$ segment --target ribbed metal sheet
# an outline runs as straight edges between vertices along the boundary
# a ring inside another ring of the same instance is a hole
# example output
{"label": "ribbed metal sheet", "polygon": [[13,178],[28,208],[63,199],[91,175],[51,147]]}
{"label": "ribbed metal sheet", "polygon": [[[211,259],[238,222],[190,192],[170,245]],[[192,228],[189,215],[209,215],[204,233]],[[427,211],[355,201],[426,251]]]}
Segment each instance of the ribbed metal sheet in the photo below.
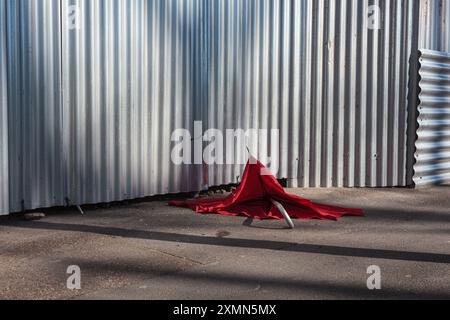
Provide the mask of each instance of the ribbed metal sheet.
{"label": "ribbed metal sheet", "polygon": [[[288,178],[291,186],[322,187],[404,186],[412,183],[413,131],[407,129],[414,116],[414,91],[408,91],[409,80],[414,90],[414,66],[409,70],[409,59],[413,61],[417,46],[419,7],[418,1],[302,0],[132,0],[29,0],[25,1],[6,0],[7,5],[10,195],[11,211],[66,204],[66,197],[73,204],[106,202],[167,193],[199,190],[204,184],[215,185],[236,182],[243,166],[210,166],[176,166],[170,161],[173,130],[179,128],[193,129],[194,120],[204,121],[204,129],[280,129],[280,178]],[[380,5],[383,19],[380,31],[367,28],[368,7],[374,4]],[[80,28],[68,28],[74,7],[79,10]],[[272,144],[258,145],[258,156],[271,149]]]}
{"label": "ribbed metal sheet", "polygon": [[416,144],[416,158],[414,182],[418,185],[441,184],[450,184],[450,53],[427,50],[421,50],[419,75],[420,73],[419,116],[419,128],[417,134],[418,138]]}
{"label": "ribbed metal sheet", "polygon": [[450,2],[447,0],[421,0],[420,19],[419,48],[440,51],[450,51]]}
{"label": "ribbed metal sheet", "polygon": [[[82,204],[114,201],[154,195],[199,190],[203,171],[197,166],[177,166],[171,162],[171,134],[175,129],[182,128],[193,130],[195,120],[202,120],[203,104],[201,93],[202,56],[200,43],[202,14],[201,0],[158,0],[154,1],[138,0],[64,0],[62,9],[64,124],[64,158],[68,187],[68,196],[71,202]],[[69,8],[78,10],[80,18],[79,29],[68,28]]]}
{"label": "ribbed metal sheet", "polygon": [[0,215],[9,213],[9,189],[8,146],[8,112],[7,81],[6,42],[6,0],[0,0]]}
{"label": "ribbed metal sheet", "polygon": [[[281,163],[278,178],[288,178],[291,186],[312,187],[372,187],[405,186],[411,183],[412,170],[407,170],[408,155],[412,158],[413,141],[407,137],[408,111],[414,112],[415,105],[408,102],[409,60],[414,54],[417,43],[417,22],[419,6],[418,1],[304,0],[282,0],[278,1],[254,0],[219,0],[209,2],[209,41],[211,50],[209,54],[209,126],[215,128],[246,128],[280,129],[280,147]],[[243,169],[239,166],[212,166],[208,172],[211,185],[234,182]],[[370,30],[367,25],[368,7],[375,4],[380,6],[382,19],[381,30]],[[270,149],[270,145],[258,145],[259,156]]]}
{"label": "ribbed metal sheet", "polygon": [[60,68],[61,55],[60,34],[60,1],[54,0],[24,1],[7,0],[8,18],[8,80],[9,102],[9,131],[10,207],[12,212],[33,208],[57,206],[65,204],[64,171],[64,164],[62,156],[62,114]]}

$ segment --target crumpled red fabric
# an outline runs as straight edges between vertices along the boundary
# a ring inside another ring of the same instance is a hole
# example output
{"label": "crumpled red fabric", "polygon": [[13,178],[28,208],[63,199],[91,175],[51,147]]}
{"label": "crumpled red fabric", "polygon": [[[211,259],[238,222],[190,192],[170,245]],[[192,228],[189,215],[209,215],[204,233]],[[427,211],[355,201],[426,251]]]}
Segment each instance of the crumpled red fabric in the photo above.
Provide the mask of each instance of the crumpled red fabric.
{"label": "crumpled red fabric", "polygon": [[242,181],[238,188],[225,198],[216,198],[191,201],[171,201],[168,205],[189,208],[199,213],[214,213],[235,216],[245,216],[256,219],[284,219],[281,213],[272,203],[271,198],[281,203],[292,219],[305,219],[336,220],[344,216],[364,216],[363,209],[344,208],[315,203],[309,200],[296,196],[288,194],[273,175],[265,168],[263,164],[255,159],[248,161],[243,176]]}

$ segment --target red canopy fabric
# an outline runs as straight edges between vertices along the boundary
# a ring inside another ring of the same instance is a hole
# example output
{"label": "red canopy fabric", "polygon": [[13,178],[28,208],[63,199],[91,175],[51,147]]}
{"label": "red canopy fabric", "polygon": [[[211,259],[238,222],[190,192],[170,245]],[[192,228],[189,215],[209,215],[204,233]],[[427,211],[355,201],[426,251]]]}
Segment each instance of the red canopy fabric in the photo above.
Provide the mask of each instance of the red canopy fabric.
{"label": "red canopy fabric", "polygon": [[245,216],[256,219],[283,219],[282,215],[276,207],[272,203],[271,199],[278,201],[286,210],[291,218],[298,219],[307,219],[336,220],[344,216],[364,216],[363,210],[359,209],[344,208],[314,203],[308,200],[287,193],[272,174],[258,161],[254,159],[248,162],[244,172],[242,181],[239,187],[227,197],[223,198],[217,198],[183,202],[177,201],[170,202],[169,205],[189,208],[199,213],[214,213],[235,216]]}

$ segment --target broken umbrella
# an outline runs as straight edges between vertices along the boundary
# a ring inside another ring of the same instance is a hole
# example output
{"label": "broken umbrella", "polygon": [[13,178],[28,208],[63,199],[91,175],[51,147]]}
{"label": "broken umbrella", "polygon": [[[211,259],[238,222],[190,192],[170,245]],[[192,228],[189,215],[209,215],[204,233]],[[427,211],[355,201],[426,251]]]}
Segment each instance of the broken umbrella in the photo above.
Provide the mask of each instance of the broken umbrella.
{"label": "broken umbrella", "polygon": [[315,203],[309,200],[293,195],[288,194],[273,175],[266,169],[262,163],[253,158],[248,161],[245,169],[241,183],[238,188],[225,198],[216,198],[191,201],[171,201],[169,205],[189,208],[199,213],[213,213],[236,216],[246,216],[255,219],[285,219],[290,227],[294,228],[291,218],[296,219],[307,219],[336,220],[344,216],[364,216],[363,209],[345,208]]}

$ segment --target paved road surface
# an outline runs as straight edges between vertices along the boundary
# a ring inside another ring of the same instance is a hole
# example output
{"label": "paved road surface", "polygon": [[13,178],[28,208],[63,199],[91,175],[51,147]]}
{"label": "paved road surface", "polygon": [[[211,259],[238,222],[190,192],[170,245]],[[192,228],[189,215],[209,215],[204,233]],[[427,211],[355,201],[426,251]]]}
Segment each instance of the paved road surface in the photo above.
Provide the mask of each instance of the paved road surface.
{"label": "paved road surface", "polygon": [[[188,210],[168,207],[165,202],[144,202],[86,211],[85,217],[72,210],[53,212],[41,221],[27,221],[17,218],[0,219],[0,299],[28,298],[33,299],[394,299],[450,299],[450,187],[417,190],[405,189],[334,189],[312,190],[293,189],[288,191],[324,203],[365,208],[366,218],[344,218],[338,222],[296,221],[296,230],[286,230],[283,221],[249,221],[245,218],[195,214]],[[70,291],[66,288],[67,268],[70,264],[81,267],[81,290]],[[367,289],[367,268],[374,264],[381,268],[381,290],[371,291]]]}

